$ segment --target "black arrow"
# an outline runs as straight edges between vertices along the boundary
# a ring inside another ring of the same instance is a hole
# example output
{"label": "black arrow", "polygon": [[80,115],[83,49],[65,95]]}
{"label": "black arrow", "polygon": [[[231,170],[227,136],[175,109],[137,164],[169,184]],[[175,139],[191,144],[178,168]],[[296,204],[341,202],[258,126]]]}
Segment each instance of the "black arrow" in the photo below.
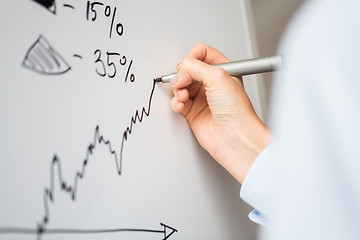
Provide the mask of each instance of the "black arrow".
{"label": "black arrow", "polygon": [[[132,232],[139,232],[160,233],[164,234],[162,240],[170,239],[168,238],[178,230],[162,223],[159,224],[164,228],[162,230],[142,229],[129,228],[111,229],[70,229],[66,228],[48,229],[45,230],[41,233],[42,235],[47,234],[104,234],[109,233]],[[6,227],[2,227],[0,230],[0,234],[16,234],[37,235],[38,233],[38,229],[26,228]]]}

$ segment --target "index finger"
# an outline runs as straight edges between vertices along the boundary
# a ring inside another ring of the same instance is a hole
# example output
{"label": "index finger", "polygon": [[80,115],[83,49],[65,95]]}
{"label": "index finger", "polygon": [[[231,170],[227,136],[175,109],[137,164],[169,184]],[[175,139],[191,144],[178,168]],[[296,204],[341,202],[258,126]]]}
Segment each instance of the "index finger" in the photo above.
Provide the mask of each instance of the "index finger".
{"label": "index finger", "polygon": [[216,49],[204,43],[197,43],[191,50],[187,55],[185,58],[193,58],[204,62],[211,65],[221,63],[227,62],[231,61],[227,58],[220,52]]}

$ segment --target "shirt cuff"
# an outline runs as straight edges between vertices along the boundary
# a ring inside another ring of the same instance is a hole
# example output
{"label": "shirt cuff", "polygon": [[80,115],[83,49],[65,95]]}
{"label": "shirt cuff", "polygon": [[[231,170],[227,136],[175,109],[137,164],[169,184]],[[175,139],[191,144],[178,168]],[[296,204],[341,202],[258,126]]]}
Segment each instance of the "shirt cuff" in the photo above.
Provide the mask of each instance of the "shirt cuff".
{"label": "shirt cuff", "polygon": [[278,160],[278,156],[276,153],[278,148],[277,143],[273,143],[265,148],[258,156],[250,168],[247,174],[241,187],[240,193],[240,197],[251,206],[256,209],[249,214],[250,220],[266,227],[269,227],[269,211],[271,211],[271,198],[272,200],[274,186],[276,186],[275,181],[276,171],[279,166],[276,161]]}

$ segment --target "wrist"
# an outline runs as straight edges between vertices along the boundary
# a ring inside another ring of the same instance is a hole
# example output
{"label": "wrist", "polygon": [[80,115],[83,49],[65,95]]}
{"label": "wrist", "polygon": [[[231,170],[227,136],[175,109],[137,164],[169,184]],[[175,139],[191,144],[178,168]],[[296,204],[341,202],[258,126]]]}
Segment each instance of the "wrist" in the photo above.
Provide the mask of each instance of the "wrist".
{"label": "wrist", "polygon": [[222,141],[213,157],[240,183],[242,184],[246,176],[248,171],[253,163],[257,157],[272,141],[272,135],[269,129],[259,120],[261,124],[257,124],[252,127],[251,124],[245,124],[246,128],[241,127],[224,138],[224,141]]}

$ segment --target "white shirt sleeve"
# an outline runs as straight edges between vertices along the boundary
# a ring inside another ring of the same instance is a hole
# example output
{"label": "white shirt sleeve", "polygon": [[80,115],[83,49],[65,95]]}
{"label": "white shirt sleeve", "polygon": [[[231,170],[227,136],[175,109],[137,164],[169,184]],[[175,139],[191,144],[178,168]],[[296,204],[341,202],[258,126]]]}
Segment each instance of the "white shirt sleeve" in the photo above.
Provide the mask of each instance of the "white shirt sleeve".
{"label": "white shirt sleeve", "polygon": [[257,223],[266,227],[269,227],[269,214],[271,206],[271,201],[273,194],[273,190],[276,185],[274,175],[277,170],[278,165],[276,160],[278,159],[277,152],[278,154],[277,148],[278,150],[280,143],[276,142],[270,145],[261,152],[258,156],[249,170],[241,187],[240,193],[240,197],[251,206],[256,209],[250,212],[249,217],[253,222]]}
{"label": "white shirt sleeve", "polygon": [[325,0],[323,1],[307,1],[298,16],[292,24],[280,52],[286,54],[283,71],[279,71],[275,77],[275,83],[270,114],[271,129],[280,141],[266,149],[258,157],[248,172],[241,190],[241,197],[257,210],[249,215],[255,221],[270,227],[271,231],[261,235],[260,239],[273,240],[319,240],[360,239],[360,161],[359,155],[360,143],[359,139],[360,133],[360,75],[359,66],[360,46],[360,28],[356,27],[360,20],[360,2],[355,0]]}

